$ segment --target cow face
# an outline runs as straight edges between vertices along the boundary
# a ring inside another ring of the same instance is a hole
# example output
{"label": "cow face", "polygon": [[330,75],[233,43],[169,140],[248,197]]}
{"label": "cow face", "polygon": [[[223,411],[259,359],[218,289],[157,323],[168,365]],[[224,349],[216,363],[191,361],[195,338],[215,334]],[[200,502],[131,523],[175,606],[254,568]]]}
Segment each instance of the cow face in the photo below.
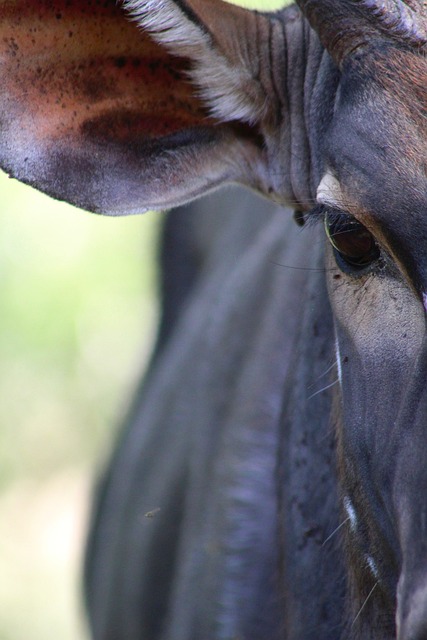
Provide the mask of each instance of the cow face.
{"label": "cow face", "polygon": [[427,413],[425,403],[426,350],[425,345],[425,295],[427,178],[425,160],[427,151],[426,92],[427,67],[425,58],[417,52],[401,49],[386,42],[377,42],[374,46],[358,48],[344,63],[331,126],[325,139],[325,174],[316,193],[320,206],[313,215],[322,216],[330,242],[327,259],[329,290],[336,323],[336,345],[342,412],[339,428],[339,457],[344,517],[348,518],[347,546],[354,572],[355,597],[353,615],[357,620],[350,633],[356,637],[378,637],[380,628],[385,637],[394,637],[394,613],[397,606],[398,638],[421,638],[425,632],[427,605],[425,551],[427,536],[425,517],[427,480],[425,426]]}
{"label": "cow face", "polygon": [[347,633],[354,638],[394,637],[405,638],[426,637],[425,499],[426,479],[425,415],[425,214],[427,199],[425,158],[427,149],[426,106],[425,14],[423,6],[407,5],[377,7],[375,19],[372,14],[373,4],[364,5],[365,15],[353,13],[353,2],[346,8],[327,3],[337,22],[327,16],[324,3],[303,4],[321,39],[342,70],[332,120],[323,142],[324,173],[317,190],[317,205],[310,217],[323,219],[330,242],[327,261],[329,292],[335,316],[337,361],[340,383],[341,416],[338,427],[338,443],[344,519],[348,524],[347,546],[350,559],[353,621]]}

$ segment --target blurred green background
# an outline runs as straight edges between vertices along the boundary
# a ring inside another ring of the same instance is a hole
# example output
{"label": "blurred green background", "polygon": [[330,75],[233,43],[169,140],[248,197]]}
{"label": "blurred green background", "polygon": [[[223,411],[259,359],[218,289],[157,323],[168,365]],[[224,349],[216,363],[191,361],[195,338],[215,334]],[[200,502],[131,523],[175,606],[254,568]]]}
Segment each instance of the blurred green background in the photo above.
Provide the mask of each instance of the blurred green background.
{"label": "blurred green background", "polygon": [[[127,218],[104,218],[88,214],[52,200],[0,174],[0,268],[1,290],[0,315],[0,640],[47,640],[53,636],[65,640],[81,640],[86,637],[80,601],[80,567],[91,485],[108,452],[117,425],[125,411],[149,354],[154,334],[157,314],[155,299],[155,260],[160,214],[153,213]],[[283,0],[250,0],[238,3],[265,9],[283,6]]]}
{"label": "blurred green background", "polygon": [[0,640],[47,640],[53,633],[64,640],[82,638],[78,612],[78,576],[89,489],[96,471],[108,448],[115,425],[124,411],[149,350],[155,324],[154,283],[154,260],[159,214],[117,219],[97,217],[52,200],[1,175],[0,180],[1,205],[0,264],[1,291],[0,322]]}

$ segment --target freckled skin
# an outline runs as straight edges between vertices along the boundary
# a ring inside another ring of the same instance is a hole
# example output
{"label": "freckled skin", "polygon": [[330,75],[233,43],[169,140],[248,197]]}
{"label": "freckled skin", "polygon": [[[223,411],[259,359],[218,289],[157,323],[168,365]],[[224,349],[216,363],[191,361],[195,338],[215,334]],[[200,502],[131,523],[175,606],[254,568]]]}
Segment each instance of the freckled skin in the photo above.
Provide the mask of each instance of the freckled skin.
{"label": "freckled skin", "polygon": [[[11,158],[7,146],[0,158],[4,168],[16,177],[46,191],[53,196],[65,198],[86,209],[99,209],[110,207],[117,198],[116,211],[120,210],[118,195],[124,208],[127,204],[123,192],[105,178],[104,195],[100,197],[98,188],[92,195],[85,195],[77,184],[87,181],[87,175],[108,176],[126,165],[126,185],[129,193],[140,191],[140,167],[134,159],[145,145],[154,158],[153,141],[163,140],[162,148],[177,146],[173,136],[180,135],[180,145],[184,142],[183,131],[200,130],[200,136],[206,135],[210,120],[205,109],[194,95],[191,85],[183,79],[188,69],[188,60],[173,58],[146,36],[142,37],[137,25],[123,18],[123,11],[114,0],[96,4],[95,12],[91,2],[76,1],[72,3],[59,1],[31,3],[21,1],[0,5],[1,25],[0,49],[2,78],[9,78],[1,106],[3,138],[11,138],[18,149],[26,149],[21,157],[17,153]],[[64,159],[57,158],[57,167],[47,168],[52,155],[62,155]],[[72,165],[81,171],[82,177],[67,176]],[[108,149],[109,153],[99,155],[102,148]],[[187,137],[188,142],[192,141],[191,133]]]}

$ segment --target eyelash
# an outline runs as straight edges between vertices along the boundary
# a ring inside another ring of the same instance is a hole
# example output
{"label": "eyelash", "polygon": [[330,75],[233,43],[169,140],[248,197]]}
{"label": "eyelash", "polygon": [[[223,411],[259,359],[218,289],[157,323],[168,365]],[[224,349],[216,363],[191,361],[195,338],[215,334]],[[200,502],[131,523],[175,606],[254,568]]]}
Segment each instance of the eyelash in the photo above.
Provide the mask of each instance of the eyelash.
{"label": "eyelash", "polygon": [[325,216],[327,213],[330,218],[331,223],[338,223],[342,220],[343,221],[347,220],[349,214],[343,212],[329,205],[321,203],[317,203],[308,213],[304,215],[304,226],[310,227],[314,226],[318,224],[324,224]]}

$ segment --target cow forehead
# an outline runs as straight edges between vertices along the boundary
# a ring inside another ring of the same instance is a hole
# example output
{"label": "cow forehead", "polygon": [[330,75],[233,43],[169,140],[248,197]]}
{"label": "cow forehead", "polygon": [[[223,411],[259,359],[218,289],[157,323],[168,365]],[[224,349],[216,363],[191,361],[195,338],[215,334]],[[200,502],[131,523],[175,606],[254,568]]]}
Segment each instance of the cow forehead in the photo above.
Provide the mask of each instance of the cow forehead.
{"label": "cow forehead", "polygon": [[412,216],[418,212],[420,223],[427,223],[427,117],[417,119],[410,117],[388,100],[387,96],[377,94],[367,98],[364,104],[356,104],[336,119],[328,142],[330,151],[327,155],[327,162],[333,169],[342,191],[348,200],[345,204],[355,216],[367,213],[385,223],[403,223],[402,215],[406,212]]}
{"label": "cow forehead", "polygon": [[332,143],[328,147],[336,157],[336,165],[343,164],[348,174],[360,172],[365,168],[365,173],[371,176],[371,182],[375,182],[375,176],[370,172],[373,166],[385,174],[390,173],[386,187],[400,176],[411,181],[425,180],[427,173],[427,59],[419,55],[386,47],[384,51],[373,51],[356,59],[344,74],[337,100]]}
{"label": "cow forehead", "polygon": [[427,285],[427,60],[421,55],[390,49],[357,61],[344,75],[337,99],[334,120],[326,145],[326,159],[338,180],[343,196],[343,208],[356,216],[372,230],[380,241],[384,241],[396,257],[404,261],[405,270],[411,272],[424,291]]}
{"label": "cow forehead", "polygon": [[356,56],[344,71],[336,103],[333,136],[329,149],[336,156],[336,165],[343,163],[350,174],[352,164],[356,172],[366,166],[366,170],[372,179],[371,169],[374,163],[381,171],[400,174],[404,171],[407,178],[412,174],[415,179],[426,177],[427,125],[427,58],[409,51],[401,51],[389,45]]}

